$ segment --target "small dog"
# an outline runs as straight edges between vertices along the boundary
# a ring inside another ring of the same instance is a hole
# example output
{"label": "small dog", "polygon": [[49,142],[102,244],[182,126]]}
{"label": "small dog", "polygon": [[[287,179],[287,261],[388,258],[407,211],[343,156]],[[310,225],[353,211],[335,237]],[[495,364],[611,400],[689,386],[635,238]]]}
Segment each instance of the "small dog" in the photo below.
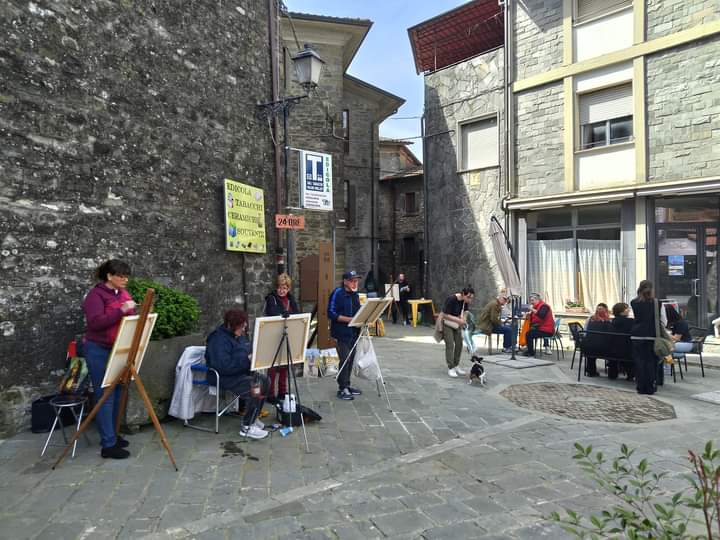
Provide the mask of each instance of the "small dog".
{"label": "small dog", "polygon": [[483,387],[486,383],[486,375],[483,364],[482,366],[483,357],[473,354],[471,358],[472,365],[468,375],[468,384],[472,384],[476,379]]}

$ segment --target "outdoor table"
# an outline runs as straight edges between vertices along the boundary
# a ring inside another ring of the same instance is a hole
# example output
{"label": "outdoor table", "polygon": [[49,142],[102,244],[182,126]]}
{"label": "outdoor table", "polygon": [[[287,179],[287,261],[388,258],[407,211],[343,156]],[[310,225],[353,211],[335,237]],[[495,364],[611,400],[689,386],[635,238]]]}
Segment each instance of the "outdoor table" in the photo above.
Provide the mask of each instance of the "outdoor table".
{"label": "outdoor table", "polygon": [[434,320],[436,313],[435,307],[433,301],[430,299],[426,299],[423,298],[419,299],[412,299],[407,302],[411,305],[412,313],[412,326],[416,328],[417,321],[418,306],[423,305],[429,304],[432,310]]}

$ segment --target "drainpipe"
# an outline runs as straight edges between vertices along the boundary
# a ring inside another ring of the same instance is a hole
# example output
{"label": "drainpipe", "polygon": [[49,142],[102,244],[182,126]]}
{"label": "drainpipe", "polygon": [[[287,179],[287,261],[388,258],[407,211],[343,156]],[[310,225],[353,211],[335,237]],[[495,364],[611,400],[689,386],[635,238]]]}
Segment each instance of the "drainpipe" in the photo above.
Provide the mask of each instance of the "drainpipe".
{"label": "drainpipe", "polygon": [[429,281],[428,270],[429,272],[429,247],[428,224],[428,210],[429,206],[428,185],[428,171],[429,173],[426,137],[426,119],[424,113],[421,118],[421,134],[423,158],[423,225],[424,242],[423,259],[423,270],[422,297],[429,297],[428,285]]}
{"label": "drainpipe", "polygon": [[376,270],[376,253],[375,244],[376,240],[375,205],[376,207],[375,192],[376,175],[375,166],[375,149],[376,141],[375,132],[379,122],[371,122],[370,129],[370,150],[371,190],[371,228],[370,232],[371,246],[371,255],[370,259],[371,265],[371,269],[376,285],[378,282],[378,278]]}
{"label": "drainpipe", "polygon": [[[278,57],[280,52],[278,27],[279,17],[277,0],[267,0],[268,10],[269,43],[271,62],[271,73],[272,101],[279,101],[279,66]],[[276,206],[276,210],[278,214],[284,206],[283,191],[281,168],[281,157],[279,144],[275,143],[274,149],[275,190]],[[275,228],[275,239],[277,263],[277,269],[278,275],[284,271],[284,262],[283,249],[281,245],[282,238],[280,229]],[[279,125],[277,117],[273,115],[273,132],[275,141],[279,141],[278,132]]]}
{"label": "drainpipe", "polygon": [[502,206],[505,216],[505,229],[508,235],[512,240],[514,231],[510,214],[506,207],[506,201],[514,196],[515,186],[514,162],[515,154],[514,143],[515,139],[514,120],[514,102],[512,88],[512,84],[514,77],[514,49],[513,42],[514,38],[512,29],[513,11],[511,4],[512,0],[503,0],[504,20],[504,45],[503,52],[504,74],[505,130],[505,154],[504,158],[505,172],[505,193],[502,199]]}

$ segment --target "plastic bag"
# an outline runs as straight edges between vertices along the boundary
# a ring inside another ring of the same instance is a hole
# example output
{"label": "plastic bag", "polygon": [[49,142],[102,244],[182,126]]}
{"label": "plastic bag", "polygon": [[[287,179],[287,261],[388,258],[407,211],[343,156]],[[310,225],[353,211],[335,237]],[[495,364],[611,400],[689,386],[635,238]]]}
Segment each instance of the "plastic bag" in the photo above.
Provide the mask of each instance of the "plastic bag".
{"label": "plastic bag", "polygon": [[360,338],[356,348],[354,362],[353,364],[355,376],[369,380],[377,380],[380,376],[379,366],[372,342],[369,338]]}

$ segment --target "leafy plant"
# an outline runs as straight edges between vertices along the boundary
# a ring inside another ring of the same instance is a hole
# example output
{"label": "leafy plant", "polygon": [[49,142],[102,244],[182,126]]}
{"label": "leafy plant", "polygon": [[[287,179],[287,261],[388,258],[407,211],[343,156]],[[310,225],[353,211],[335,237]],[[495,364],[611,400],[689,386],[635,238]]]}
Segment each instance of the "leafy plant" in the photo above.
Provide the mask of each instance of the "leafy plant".
{"label": "leafy plant", "polygon": [[180,291],[150,280],[138,278],[131,278],[128,283],[127,290],[138,304],[142,304],[147,288],[153,288],[155,292],[154,310],[158,315],[151,339],[155,340],[185,335],[189,334],[195,327],[200,315],[199,305],[196,299]]}
{"label": "leafy plant", "polygon": [[568,299],[568,300],[565,301],[565,308],[585,308],[584,304],[581,302]]}
{"label": "leafy plant", "polygon": [[[600,450],[593,455],[591,446],[584,447],[579,443],[574,444],[577,452],[573,457],[597,485],[617,499],[617,503],[599,514],[585,517],[567,508],[565,517],[554,511],[545,518],[558,524],[566,531],[582,539],[616,538],[665,540],[703,538],[720,539],[720,498],[717,493],[720,482],[720,452],[709,440],[701,457],[689,450],[689,459],[694,474],[685,475],[690,486],[672,495],[662,489],[661,484],[667,472],[656,473],[651,471],[648,461],[644,458],[636,464],[632,459],[634,451],[623,444],[620,449],[620,454],[609,463]],[[704,535],[691,534],[688,525],[703,523],[694,517],[698,509],[702,511],[706,531]]]}

